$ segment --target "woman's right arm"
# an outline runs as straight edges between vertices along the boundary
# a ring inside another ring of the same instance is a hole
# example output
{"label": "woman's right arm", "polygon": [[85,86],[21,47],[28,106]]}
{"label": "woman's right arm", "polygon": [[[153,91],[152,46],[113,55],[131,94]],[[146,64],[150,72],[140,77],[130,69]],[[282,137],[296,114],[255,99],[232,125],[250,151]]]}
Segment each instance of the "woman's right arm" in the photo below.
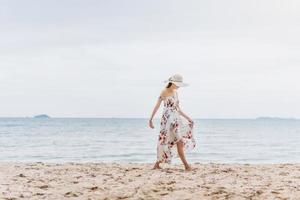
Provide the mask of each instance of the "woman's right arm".
{"label": "woman's right arm", "polygon": [[154,128],[153,123],[152,121],[156,113],[160,106],[162,101],[164,98],[162,93],[161,92],[160,96],[159,96],[155,106],[152,112],[151,116],[149,120],[149,124],[150,128]]}

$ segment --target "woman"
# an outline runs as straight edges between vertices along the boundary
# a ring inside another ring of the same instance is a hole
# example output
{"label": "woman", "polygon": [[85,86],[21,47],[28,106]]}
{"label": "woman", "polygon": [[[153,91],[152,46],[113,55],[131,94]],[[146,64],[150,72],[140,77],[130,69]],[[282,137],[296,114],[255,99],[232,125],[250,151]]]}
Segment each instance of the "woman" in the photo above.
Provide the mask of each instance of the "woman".
{"label": "woman", "polygon": [[[185,167],[188,171],[192,169],[188,163],[185,158],[184,149],[194,149],[196,144],[193,135],[193,127],[194,123],[191,118],[186,115],[179,107],[179,102],[177,93],[177,89],[180,87],[188,86],[188,83],[183,83],[183,79],[181,75],[176,74],[167,79],[168,84],[165,89],[161,92],[153,111],[149,121],[149,127],[154,128],[152,119],[159,108],[162,101],[164,102],[164,107],[160,124],[160,131],[157,146],[157,160],[153,168],[154,169],[161,169],[160,163],[171,163],[172,159],[175,155],[178,157],[178,154]],[[184,121],[182,115],[188,122]],[[175,148],[177,146],[177,155]]]}

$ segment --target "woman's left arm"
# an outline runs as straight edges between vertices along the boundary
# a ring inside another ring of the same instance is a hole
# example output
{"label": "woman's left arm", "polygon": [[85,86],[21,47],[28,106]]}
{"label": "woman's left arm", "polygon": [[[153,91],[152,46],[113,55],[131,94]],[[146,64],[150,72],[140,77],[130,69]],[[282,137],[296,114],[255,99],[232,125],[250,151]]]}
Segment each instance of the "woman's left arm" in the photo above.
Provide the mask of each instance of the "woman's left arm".
{"label": "woman's left arm", "polygon": [[176,91],[177,101],[178,99],[177,103],[178,113],[181,115],[191,123],[193,123],[193,120],[182,111],[179,105],[178,95]]}
{"label": "woman's left arm", "polygon": [[193,120],[182,111],[178,103],[177,105],[178,109],[178,113],[181,115],[190,122],[193,123]]}
{"label": "woman's left arm", "polygon": [[180,109],[178,111],[180,115],[181,115],[189,121],[192,122],[192,119],[188,116],[178,107]]}

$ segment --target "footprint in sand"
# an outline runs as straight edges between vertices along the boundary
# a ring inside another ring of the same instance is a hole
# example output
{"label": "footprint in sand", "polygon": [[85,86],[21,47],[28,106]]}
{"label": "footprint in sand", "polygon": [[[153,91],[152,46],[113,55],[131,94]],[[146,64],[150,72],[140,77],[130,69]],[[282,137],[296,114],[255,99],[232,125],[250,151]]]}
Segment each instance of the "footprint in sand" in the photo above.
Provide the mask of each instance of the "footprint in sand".
{"label": "footprint in sand", "polygon": [[164,196],[170,194],[168,193],[164,192],[159,194],[162,196]]}
{"label": "footprint in sand", "polygon": [[271,191],[271,193],[276,194],[280,194],[280,192],[276,191]]}
{"label": "footprint in sand", "polygon": [[140,170],[140,168],[134,167],[132,168],[130,169],[132,170]]}
{"label": "footprint in sand", "polygon": [[27,177],[25,175],[21,173],[21,174],[18,175],[18,177]]}
{"label": "footprint in sand", "polygon": [[38,196],[42,196],[46,194],[42,193],[35,193],[34,195]]}
{"label": "footprint in sand", "polygon": [[87,188],[91,191],[101,190],[105,190],[104,189],[97,186],[95,186]]}
{"label": "footprint in sand", "polygon": [[279,175],[284,176],[286,176],[290,174],[287,172],[282,172],[280,173],[279,174]]}
{"label": "footprint in sand", "polygon": [[47,185],[44,185],[40,186],[36,186],[41,189],[46,189],[50,187]]}
{"label": "footprint in sand", "polygon": [[228,172],[233,172],[234,170],[230,168],[226,169],[221,170],[221,172],[230,173]]}
{"label": "footprint in sand", "polygon": [[260,195],[264,192],[261,190],[257,190],[256,193],[258,195]]}
{"label": "footprint in sand", "polygon": [[155,193],[161,191],[158,189],[152,189],[153,193],[154,191]]}
{"label": "footprint in sand", "polygon": [[218,190],[211,192],[211,195],[217,195],[227,193],[225,190],[219,189],[221,190]]}
{"label": "footprint in sand", "polygon": [[68,192],[67,192],[63,195],[66,197],[78,197],[79,195],[70,191]]}
{"label": "footprint in sand", "polygon": [[176,181],[170,181],[166,184],[170,185],[176,183]]}

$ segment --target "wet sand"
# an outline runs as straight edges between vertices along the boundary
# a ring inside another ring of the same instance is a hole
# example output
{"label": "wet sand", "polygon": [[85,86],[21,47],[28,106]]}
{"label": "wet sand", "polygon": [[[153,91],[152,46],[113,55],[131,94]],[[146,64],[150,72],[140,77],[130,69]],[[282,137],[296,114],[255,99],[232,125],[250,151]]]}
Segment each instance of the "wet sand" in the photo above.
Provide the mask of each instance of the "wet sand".
{"label": "wet sand", "polygon": [[164,199],[168,200],[181,199],[193,199],[197,200],[202,199],[254,199],[300,199],[300,164],[216,164],[212,163],[206,164],[192,163],[193,171],[184,171],[182,165],[170,165],[166,164],[162,165],[163,169],[159,170],[152,170],[152,164],[147,164],[89,163],[80,164],[76,163],[55,164],[43,163],[2,163],[0,165],[0,199],[12,200],[17,199],[93,199],[97,200],[130,199]]}

